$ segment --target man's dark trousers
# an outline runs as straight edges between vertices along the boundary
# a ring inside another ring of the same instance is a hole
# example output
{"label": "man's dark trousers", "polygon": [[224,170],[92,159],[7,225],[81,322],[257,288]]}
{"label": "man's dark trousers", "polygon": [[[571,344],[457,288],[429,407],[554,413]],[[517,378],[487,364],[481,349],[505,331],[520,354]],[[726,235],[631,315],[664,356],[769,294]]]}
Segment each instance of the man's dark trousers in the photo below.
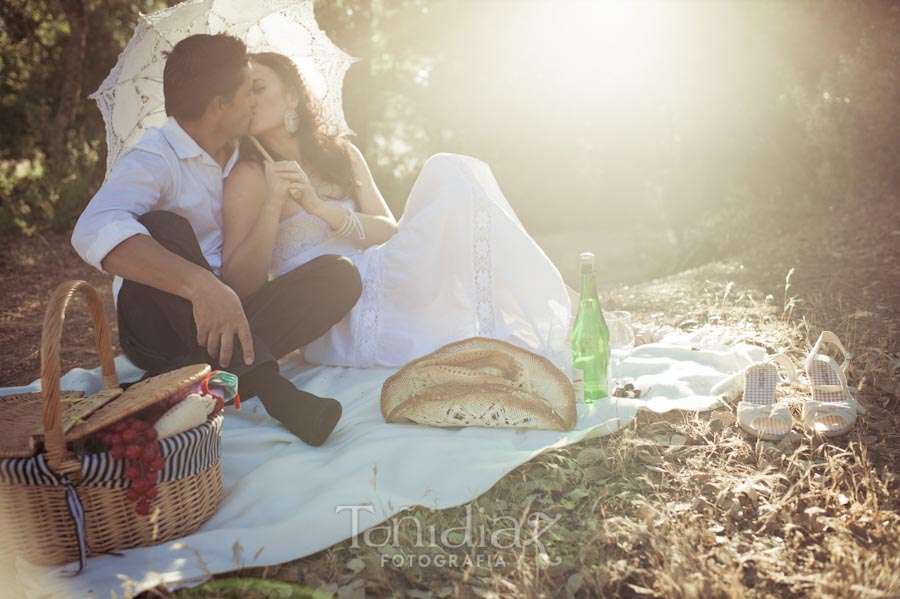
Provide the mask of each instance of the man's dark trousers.
{"label": "man's dark trousers", "polygon": [[[197,343],[197,331],[191,301],[131,280],[123,280],[117,300],[119,335],[123,352],[135,365],[153,375],[191,364],[204,363],[239,376],[241,396],[247,398],[257,395],[257,389],[240,377],[261,367],[277,371],[277,359],[318,338],[347,314],[361,296],[362,284],[357,268],[348,258],[335,255],[323,255],[265,284],[242,301],[251,332],[255,361],[249,366],[245,365],[240,341],[235,334],[231,361],[227,367],[220,367],[217,357],[211,357],[205,348]],[[208,270],[212,270],[203,255],[190,223],[183,217],[169,211],[152,211],[138,219],[164,248]]]}

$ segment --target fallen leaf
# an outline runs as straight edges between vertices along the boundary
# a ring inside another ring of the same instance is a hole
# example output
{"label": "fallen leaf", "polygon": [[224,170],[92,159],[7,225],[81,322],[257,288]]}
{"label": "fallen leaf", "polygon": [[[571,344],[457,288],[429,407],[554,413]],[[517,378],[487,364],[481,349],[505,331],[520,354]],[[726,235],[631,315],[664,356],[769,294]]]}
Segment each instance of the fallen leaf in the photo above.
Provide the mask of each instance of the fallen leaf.
{"label": "fallen leaf", "polygon": [[879,390],[890,395],[896,396],[900,396],[900,384],[890,379],[884,378],[879,378],[877,384]]}
{"label": "fallen leaf", "polygon": [[604,480],[610,476],[611,472],[604,466],[597,467],[584,468],[582,471],[585,480],[594,482]]}
{"label": "fallen leaf", "polygon": [[728,427],[735,423],[736,417],[732,412],[723,410],[713,413],[712,417],[721,421],[724,427]]}
{"label": "fallen leaf", "polygon": [[365,579],[357,579],[349,584],[338,588],[337,593],[338,599],[365,599]]}
{"label": "fallen leaf", "polygon": [[658,465],[664,462],[663,458],[648,451],[644,449],[642,449],[637,452],[637,460],[646,464]]}
{"label": "fallen leaf", "polygon": [[669,441],[669,446],[684,446],[687,440],[687,437],[680,435],[673,435]]}
{"label": "fallen leaf", "polygon": [[561,561],[558,563],[548,564],[550,559],[548,554],[542,552],[538,554],[539,564],[544,563],[546,566],[547,574],[554,577],[560,577],[574,569],[574,564],[572,561],[565,558],[555,558]]}
{"label": "fallen leaf", "polygon": [[598,459],[604,457],[604,450],[599,447],[588,447],[580,450],[576,457],[576,461],[579,466],[583,466],[590,465]]}
{"label": "fallen leaf", "polygon": [[353,558],[347,562],[346,567],[356,574],[360,572],[365,569],[366,565],[364,561],[359,558]]}
{"label": "fallen leaf", "polygon": [[636,593],[642,595],[654,595],[655,593],[653,590],[642,586],[630,584],[625,585],[629,587]]}
{"label": "fallen leaf", "polygon": [[565,587],[568,592],[573,595],[583,586],[583,576],[579,573],[573,573],[567,580]]}
{"label": "fallen leaf", "polygon": [[581,487],[579,487],[574,489],[570,492],[566,494],[566,498],[567,497],[574,501],[578,500],[591,495],[590,491]]}
{"label": "fallen leaf", "polygon": [[867,311],[859,310],[850,315],[849,318],[860,318],[875,317],[879,315],[872,312]]}
{"label": "fallen leaf", "polygon": [[851,522],[846,525],[847,529],[851,531],[858,540],[867,544],[869,543],[869,538],[868,533],[864,527],[857,523]]}

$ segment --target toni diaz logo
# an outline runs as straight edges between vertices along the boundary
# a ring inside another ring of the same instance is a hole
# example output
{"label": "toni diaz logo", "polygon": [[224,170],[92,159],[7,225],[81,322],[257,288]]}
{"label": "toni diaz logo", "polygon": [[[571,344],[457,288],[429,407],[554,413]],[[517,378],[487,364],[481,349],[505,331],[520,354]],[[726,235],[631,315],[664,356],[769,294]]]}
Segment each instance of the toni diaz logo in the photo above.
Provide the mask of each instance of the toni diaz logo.
{"label": "toni diaz logo", "polygon": [[[469,548],[520,549],[534,545],[538,558],[546,565],[557,565],[562,561],[558,558],[552,561],[541,538],[562,517],[558,514],[553,518],[541,512],[533,512],[523,521],[511,516],[484,516],[484,508],[479,507],[478,511],[482,516],[477,526],[473,525],[472,504],[465,504],[466,517],[464,525],[438,530],[434,524],[424,525],[416,515],[400,516],[392,522],[367,529],[360,535],[359,512],[375,513],[373,506],[366,504],[336,506],[336,513],[349,512],[352,537],[351,547],[360,548],[360,536],[363,545],[374,548],[401,547],[401,532],[412,530],[413,541],[402,542],[405,548],[439,547],[445,549]],[[476,555],[474,560],[467,554],[462,563],[457,563],[455,554],[444,556],[427,553],[419,555],[404,550],[404,554],[382,555],[382,566],[389,560],[396,566],[417,564],[421,566],[434,564],[435,566],[482,565],[483,555]],[[400,512],[415,509],[411,506],[401,507]],[[502,565],[502,556],[498,558],[494,565]],[[430,508],[432,514],[437,510]]]}

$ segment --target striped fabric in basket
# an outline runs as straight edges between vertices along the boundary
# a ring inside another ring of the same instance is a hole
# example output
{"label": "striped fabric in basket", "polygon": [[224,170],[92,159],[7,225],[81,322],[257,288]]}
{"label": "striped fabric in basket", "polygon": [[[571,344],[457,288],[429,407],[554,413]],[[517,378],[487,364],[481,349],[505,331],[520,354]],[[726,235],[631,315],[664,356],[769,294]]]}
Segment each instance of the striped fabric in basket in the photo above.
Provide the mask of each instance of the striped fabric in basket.
{"label": "striped fabric in basket", "polygon": [[[124,497],[125,490],[131,483],[125,477],[126,460],[113,460],[108,452],[80,456],[82,477],[72,481],[64,474],[54,472],[49,466],[44,453],[28,458],[0,459],[0,519],[17,530],[6,538],[0,537],[0,559],[19,553],[37,563],[55,564],[77,559],[79,571],[84,568],[87,556],[94,551],[107,552],[176,538],[193,531],[214,513],[221,494],[221,433],[225,413],[221,412],[199,426],[158,442],[165,465],[159,476],[160,494],[156,502],[164,505],[163,509],[181,514],[188,506],[182,502],[190,501],[191,510],[182,517],[168,517],[158,531],[150,519],[136,520],[130,504]],[[71,521],[70,533],[59,535],[60,528],[47,527],[47,519],[57,520],[60,508]],[[42,507],[19,511],[23,503],[39,502]],[[174,501],[167,498],[165,488],[177,488]],[[121,503],[122,509],[108,511],[109,502]],[[184,491],[195,496],[185,498]]]}
{"label": "striped fabric in basket", "polygon": [[[161,454],[165,461],[165,467],[159,474],[159,483],[180,479],[197,474],[213,466],[220,459],[222,412],[202,425],[179,434],[159,441]],[[0,484],[60,485],[60,476],[52,471],[46,463],[45,454],[41,453],[31,458],[0,459]],[[131,484],[125,477],[126,461],[112,459],[108,452],[82,456],[82,478],[75,483],[76,488],[82,486],[98,486],[110,488],[126,488]]]}

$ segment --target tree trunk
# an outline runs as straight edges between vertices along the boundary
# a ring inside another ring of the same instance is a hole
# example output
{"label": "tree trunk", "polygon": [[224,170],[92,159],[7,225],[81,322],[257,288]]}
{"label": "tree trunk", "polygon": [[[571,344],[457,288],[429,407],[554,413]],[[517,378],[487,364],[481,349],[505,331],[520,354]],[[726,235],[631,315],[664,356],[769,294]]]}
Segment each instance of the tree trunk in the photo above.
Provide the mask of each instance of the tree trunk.
{"label": "tree trunk", "polygon": [[65,66],[58,105],[52,120],[47,149],[51,159],[64,159],[65,155],[66,134],[75,116],[82,91],[82,73],[85,56],[88,28],[86,20],[84,0],[60,0],[61,5],[69,23],[70,33],[66,46]]}

